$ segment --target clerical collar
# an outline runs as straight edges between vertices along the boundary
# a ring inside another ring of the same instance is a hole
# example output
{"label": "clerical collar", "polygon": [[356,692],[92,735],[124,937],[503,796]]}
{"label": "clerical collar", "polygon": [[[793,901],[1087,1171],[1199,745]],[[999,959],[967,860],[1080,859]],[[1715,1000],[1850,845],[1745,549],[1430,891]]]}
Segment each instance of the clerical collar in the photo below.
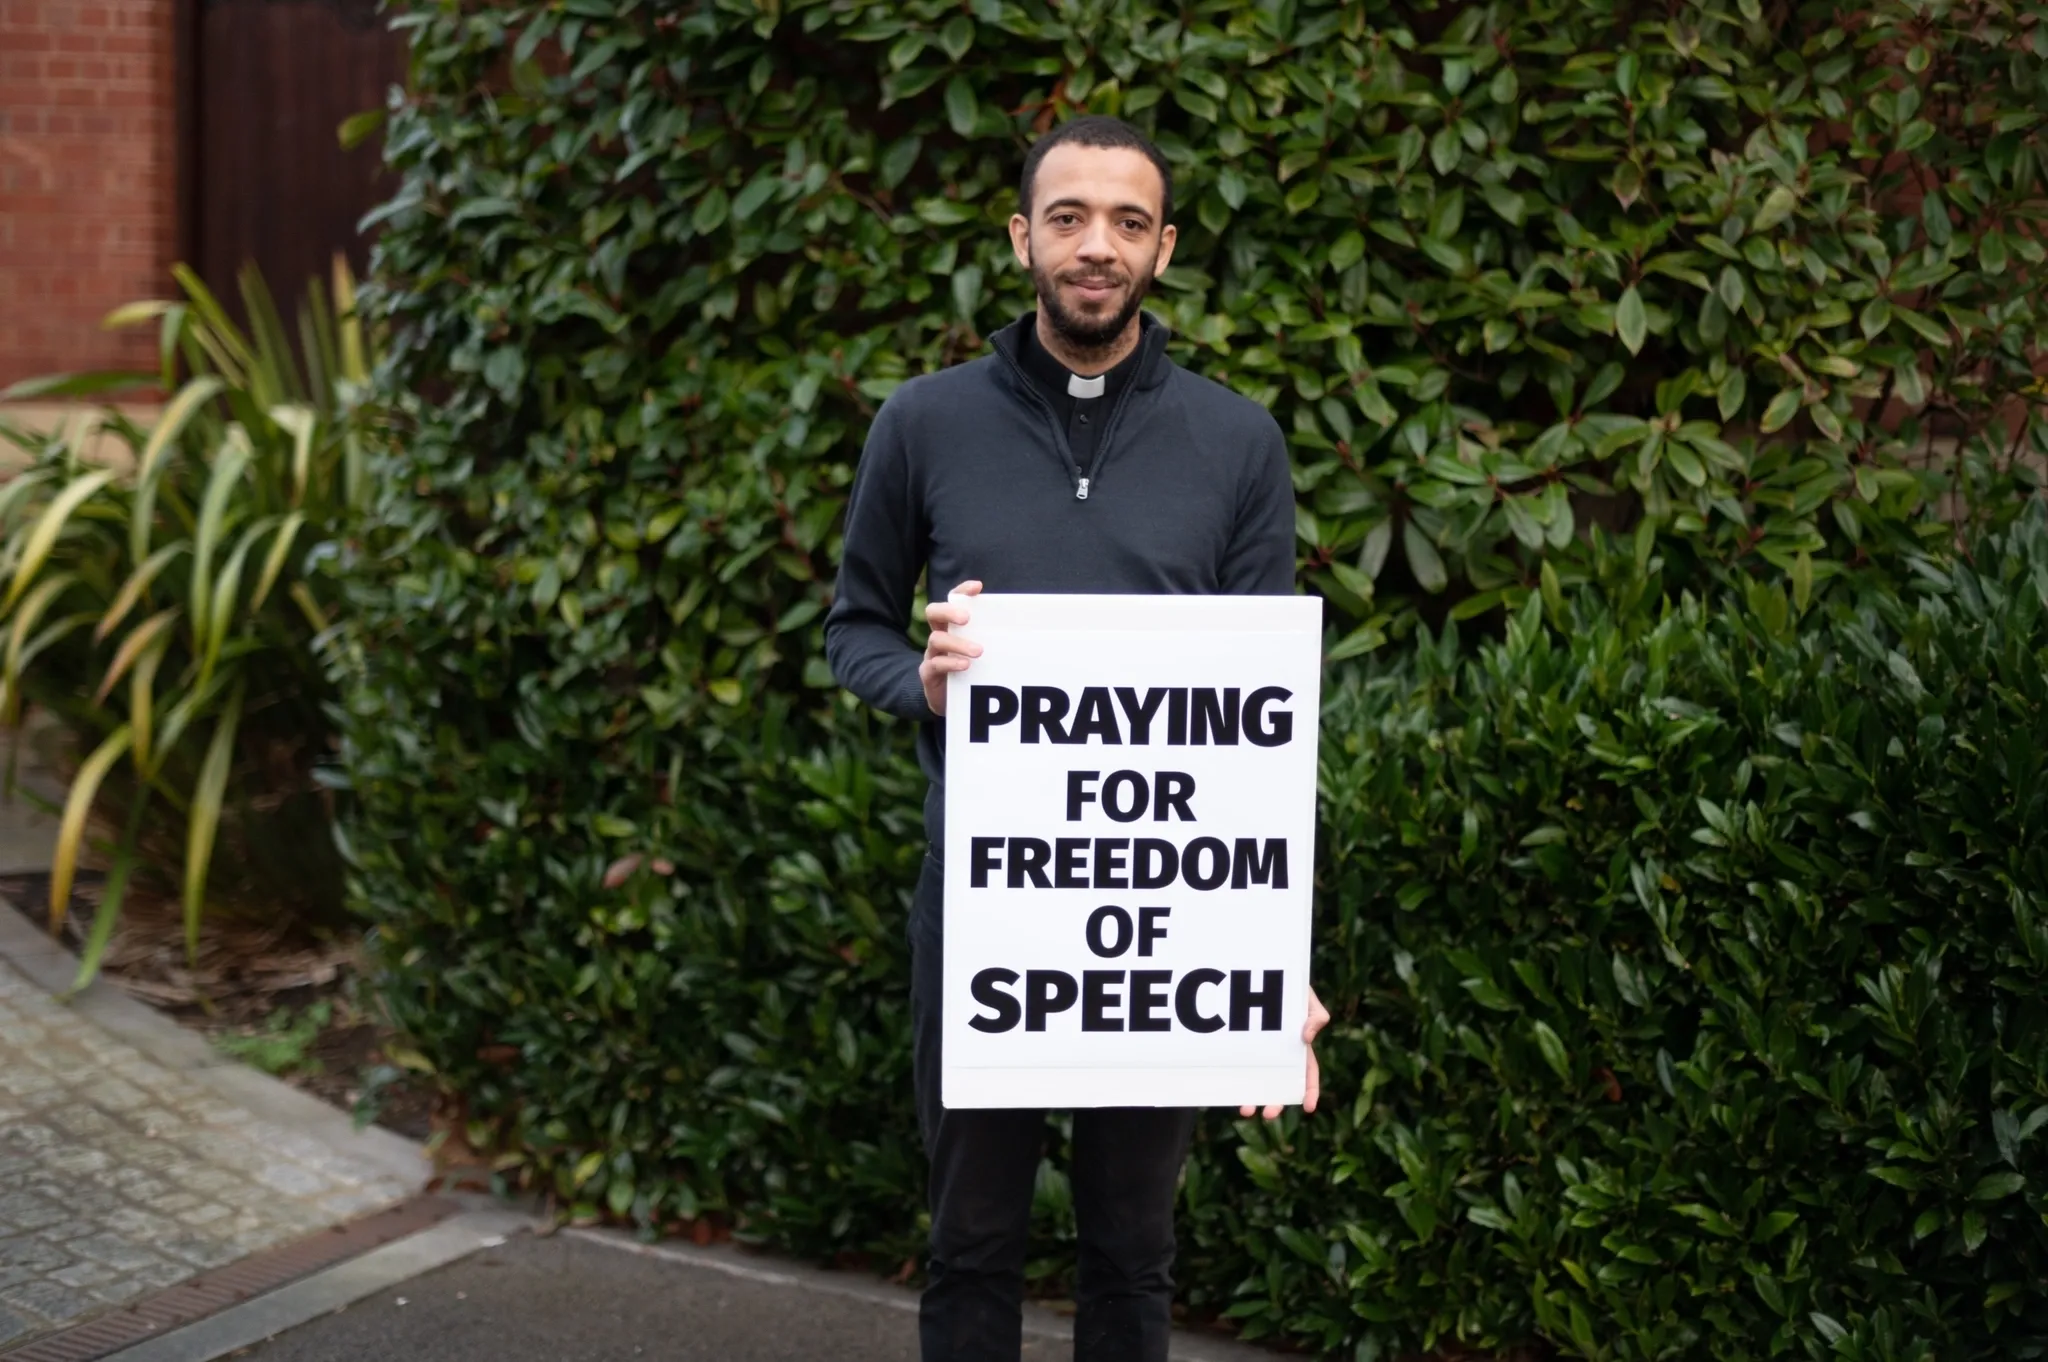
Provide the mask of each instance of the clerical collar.
{"label": "clerical collar", "polygon": [[1115,397],[1136,373],[1142,358],[1143,346],[1138,347],[1106,373],[1091,377],[1073,374],[1044,347],[1037,334],[1034,315],[1023,325],[1019,348],[1019,357],[1025,370],[1058,411],[1067,412],[1074,401]]}

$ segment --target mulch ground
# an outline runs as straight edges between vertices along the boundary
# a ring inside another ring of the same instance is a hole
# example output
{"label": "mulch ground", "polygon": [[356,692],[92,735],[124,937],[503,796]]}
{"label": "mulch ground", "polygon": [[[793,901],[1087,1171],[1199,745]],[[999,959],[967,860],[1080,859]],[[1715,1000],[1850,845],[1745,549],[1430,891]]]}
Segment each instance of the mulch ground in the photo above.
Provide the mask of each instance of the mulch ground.
{"label": "mulch ground", "polygon": [[[110,983],[303,1091],[410,1138],[423,1141],[432,1133],[436,1099],[430,1087],[394,1063],[387,1051],[396,1041],[363,980],[357,938],[227,911],[211,911],[202,924],[198,954],[188,961],[179,904],[139,883],[132,883],[100,971]],[[88,939],[105,881],[103,872],[79,871],[60,936],[75,954]],[[0,876],[0,895],[39,926],[48,927],[49,876],[35,874]]]}

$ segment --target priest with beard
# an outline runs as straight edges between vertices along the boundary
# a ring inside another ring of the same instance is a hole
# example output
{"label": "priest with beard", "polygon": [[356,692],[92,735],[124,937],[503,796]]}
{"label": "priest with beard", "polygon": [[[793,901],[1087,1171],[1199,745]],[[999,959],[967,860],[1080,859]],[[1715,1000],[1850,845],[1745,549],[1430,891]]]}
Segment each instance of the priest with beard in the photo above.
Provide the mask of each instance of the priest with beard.
{"label": "priest with beard", "polygon": [[[1134,127],[1092,115],[1070,121],[1036,141],[1025,158],[1009,241],[1035,286],[1038,308],[993,335],[988,356],[904,382],[874,418],[850,495],[836,595],[825,628],[835,678],[870,705],[919,724],[917,751],[929,784],[925,805],[927,848],[911,912],[914,1101],[929,1161],[930,1257],[919,1322],[923,1362],[1012,1362],[1019,1357],[1029,1215],[1047,1128],[1044,1110],[945,1109],[940,1099],[943,935],[944,716],[948,674],[969,669],[980,647],[948,632],[972,607],[940,596],[925,610],[930,642],[918,650],[906,631],[920,577],[968,598],[980,592],[1285,595],[1294,592],[1294,506],[1285,438],[1262,406],[1182,368],[1167,355],[1168,330],[1141,305],[1174,253],[1172,172],[1161,152]],[[1195,1120],[1190,1109],[1096,1108],[1074,1112],[1070,1176],[1078,1229],[1076,1362],[1167,1362],[1170,1335],[1175,1193]],[[1311,1041],[1329,1017],[1312,993],[1303,1035]],[[1311,1050],[1305,1110],[1316,1107],[1318,1070]]]}

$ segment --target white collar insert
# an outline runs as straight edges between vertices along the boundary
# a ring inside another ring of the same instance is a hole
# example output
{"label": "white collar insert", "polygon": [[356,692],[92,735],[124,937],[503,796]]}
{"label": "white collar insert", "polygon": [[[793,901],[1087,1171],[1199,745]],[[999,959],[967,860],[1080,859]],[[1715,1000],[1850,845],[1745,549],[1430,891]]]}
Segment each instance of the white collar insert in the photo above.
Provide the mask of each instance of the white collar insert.
{"label": "white collar insert", "polygon": [[1102,397],[1106,389],[1106,376],[1086,378],[1070,373],[1068,377],[1067,386],[1068,395],[1075,398],[1089,399]]}

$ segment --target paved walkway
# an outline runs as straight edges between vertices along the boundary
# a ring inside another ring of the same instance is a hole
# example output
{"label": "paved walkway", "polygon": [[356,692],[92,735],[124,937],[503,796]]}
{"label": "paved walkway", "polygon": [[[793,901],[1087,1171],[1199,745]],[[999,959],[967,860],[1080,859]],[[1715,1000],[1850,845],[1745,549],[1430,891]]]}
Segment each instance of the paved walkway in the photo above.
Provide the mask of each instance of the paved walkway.
{"label": "paved walkway", "polygon": [[[201,1039],[100,981],[68,1005],[56,999],[71,981],[76,962],[9,904],[0,903],[0,1350],[214,1268],[402,1200],[420,1187],[428,1167],[415,1146],[383,1130],[355,1131],[347,1115],[225,1058]],[[46,867],[51,821],[18,797],[0,804],[0,873]]]}

